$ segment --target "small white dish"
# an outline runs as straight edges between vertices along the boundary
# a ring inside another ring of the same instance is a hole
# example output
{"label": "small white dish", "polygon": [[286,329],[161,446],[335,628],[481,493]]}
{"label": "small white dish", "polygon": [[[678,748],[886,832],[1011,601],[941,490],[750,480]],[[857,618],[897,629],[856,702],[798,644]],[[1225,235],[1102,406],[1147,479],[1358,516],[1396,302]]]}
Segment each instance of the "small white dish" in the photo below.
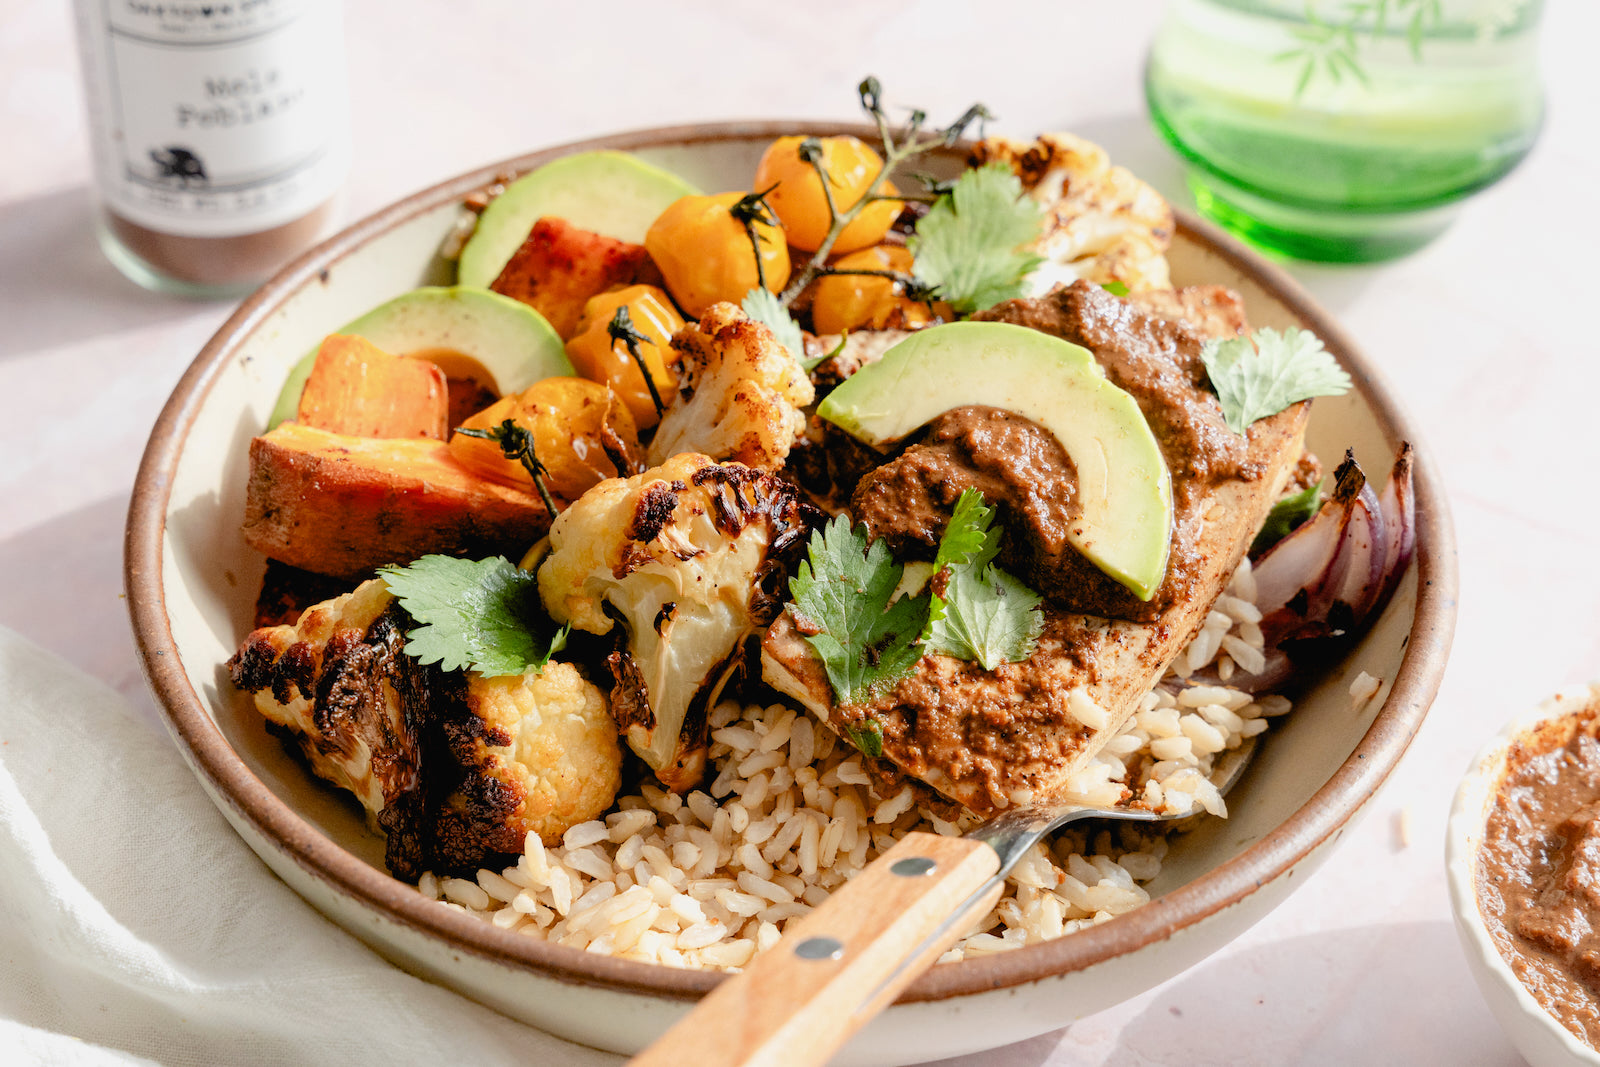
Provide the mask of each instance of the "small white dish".
{"label": "small white dish", "polygon": [[1549,1013],[1519,980],[1497,948],[1481,912],[1477,889],[1479,848],[1513,747],[1543,723],[1568,716],[1600,702],[1600,683],[1561,691],[1535,709],[1512,720],[1478,753],[1456,792],[1447,828],[1446,872],[1455,924],[1474,979],[1507,1038],[1532,1067],[1600,1067],[1600,1051],[1590,1048]]}

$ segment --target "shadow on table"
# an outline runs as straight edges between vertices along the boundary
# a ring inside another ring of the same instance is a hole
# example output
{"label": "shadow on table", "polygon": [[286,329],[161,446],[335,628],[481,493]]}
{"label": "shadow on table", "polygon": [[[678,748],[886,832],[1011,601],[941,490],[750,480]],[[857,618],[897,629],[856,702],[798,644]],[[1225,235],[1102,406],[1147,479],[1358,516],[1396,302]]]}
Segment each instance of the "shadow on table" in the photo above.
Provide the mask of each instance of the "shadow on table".
{"label": "shadow on table", "polygon": [[1158,1051],[1186,1048],[1185,1062],[1258,1064],[1392,1062],[1511,1066],[1522,1062],[1495,1024],[1474,985],[1450,922],[1391,923],[1333,930],[1264,945],[1206,962],[1163,987],[1143,1013],[1122,1027],[1115,1051],[1100,1062],[1105,1067],[1148,1064]]}
{"label": "shadow on table", "polygon": [[101,253],[94,234],[92,202],[87,187],[78,187],[0,204],[0,287],[9,310],[4,330],[0,330],[0,358],[57,347],[109,332],[144,327],[192,315],[198,304],[146,291],[122,276]]}
{"label": "shadow on table", "polygon": [[[128,505],[127,495],[109,497],[35,526],[0,543],[0,624],[8,626],[131,698],[142,698],[144,686],[135,651],[122,586],[123,527]],[[142,709],[149,701],[136,699]]]}
{"label": "shadow on table", "polygon": [[1512,1067],[1522,1062],[1499,1030],[1473,983],[1451,923],[1441,921],[1346,928],[1275,942],[1202,963],[1158,989],[1142,1012],[1111,1033],[1116,1016],[1102,1016],[992,1052],[948,1060],[925,1067],[974,1067],[1001,1064],[1011,1067],[1094,1063],[1098,1067],[1148,1067],[1159,1064],[1263,1066],[1267,1065],[1355,1063],[1444,1063],[1480,1067]]}

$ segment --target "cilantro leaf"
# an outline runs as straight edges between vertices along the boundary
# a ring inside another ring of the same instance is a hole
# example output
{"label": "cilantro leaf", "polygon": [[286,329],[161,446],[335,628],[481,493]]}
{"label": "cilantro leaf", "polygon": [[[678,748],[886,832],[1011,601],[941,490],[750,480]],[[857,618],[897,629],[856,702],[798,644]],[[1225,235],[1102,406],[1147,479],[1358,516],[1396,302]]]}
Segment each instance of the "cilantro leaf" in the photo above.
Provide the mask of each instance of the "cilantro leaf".
{"label": "cilantro leaf", "polygon": [[1005,662],[1018,662],[1031,656],[1045,620],[1036,609],[1043,598],[1007,572],[993,565],[980,569],[969,566],[952,566],[945,593],[945,610],[933,626],[927,643],[931,650],[979,663],[988,671]]}
{"label": "cilantro leaf", "polygon": [[874,758],[881,757],[883,752],[883,738],[880,722],[869,716],[861,720],[860,724],[853,726],[846,723],[842,728],[847,740],[863,754]]}
{"label": "cilantro leaf", "polygon": [[1313,333],[1292,327],[1281,333],[1268,327],[1256,331],[1253,339],[1246,337],[1207,341],[1201,354],[1230,430],[1243,435],[1254,420],[1278,413],[1296,402],[1314,397],[1341,395],[1351,387],[1351,380]]}
{"label": "cilantro leaf", "polygon": [[1022,295],[1022,281],[1044,258],[1020,247],[1037,238],[1044,209],[1023,194],[1020,181],[1006,165],[996,163],[964,172],[949,194],[939,198],[906,242],[914,257],[913,273],[920,281],[937,288],[939,298],[949,302],[959,312],[972,313]]}
{"label": "cilantro leaf", "polygon": [[958,500],[936,554],[936,566],[947,571],[942,594],[933,595],[926,641],[931,651],[978,662],[988,671],[1004,662],[1017,662],[1030,656],[1043,626],[1043,616],[1036,610],[1043,598],[1013,576],[991,562],[998,551],[1002,529],[992,526],[994,509],[984,504],[981,492],[968,488]]}
{"label": "cilantro leaf", "polygon": [[904,568],[894,561],[882,540],[869,544],[864,529],[852,529],[844,516],[838,516],[810,538],[807,560],[800,563],[789,587],[794,600],[790,609],[801,633],[821,658],[840,705],[856,704],[906,676],[922,656],[921,639],[928,613],[929,595],[905,596],[890,603]]}
{"label": "cilantro leaf", "polygon": [[1320,481],[1302,491],[1280,499],[1273,505],[1250,547],[1249,555],[1253,557],[1260,555],[1317,513],[1321,506],[1321,489],[1324,482]]}
{"label": "cilantro leaf", "polygon": [[[989,529],[993,516],[993,509],[985,506],[982,492],[968,487],[959,497],[940,540],[935,559],[935,569],[955,564],[987,563],[998,550],[998,532],[991,535]],[[987,550],[981,561],[978,556]]]}
{"label": "cilantro leaf", "polygon": [[430,554],[405,567],[380,567],[379,574],[418,626],[408,631],[405,651],[425,664],[437,663],[445,670],[475,669],[485,677],[523,674],[530,667],[541,671],[553,653],[564,647],[569,627],[555,628],[542,612],[533,572],[520,570],[503,557],[474,561]]}
{"label": "cilantro leaf", "polygon": [[1127,297],[1131,291],[1125,283],[1114,280],[1107,283],[1102,283],[1101,288],[1112,295],[1119,297]]}
{"label": "cilantro leaf", "polygon": [[739,306],[750,318],[763,323],[771,329],[777,342],[784,346],[792,358],[804,365],[805,359],[805,348],[801,329],[777,295],[762,286],[755,286],[747,293]]}
{"label": "cilantro leaf", "polygon": [[[821,659],[839,704],[848,706],[868,700],[912,671],[925,649],[981,663],[987,669],[1028,658],[1043,627],[1039,595],[993,563],[1003,530],[993,525],[994,512],[976,489],[967,489],[958,500],[940,542],[926,591],[892,600],[907,568],[893,560],[883,540],[868,543],[864,527],[853,529],[842,515],[811,536],[807,556],[790,582],[791,612],[799,630]],[[876,723],[868,719],[844,732],[853,745],[871,756],[881,753],[882,739]]]}

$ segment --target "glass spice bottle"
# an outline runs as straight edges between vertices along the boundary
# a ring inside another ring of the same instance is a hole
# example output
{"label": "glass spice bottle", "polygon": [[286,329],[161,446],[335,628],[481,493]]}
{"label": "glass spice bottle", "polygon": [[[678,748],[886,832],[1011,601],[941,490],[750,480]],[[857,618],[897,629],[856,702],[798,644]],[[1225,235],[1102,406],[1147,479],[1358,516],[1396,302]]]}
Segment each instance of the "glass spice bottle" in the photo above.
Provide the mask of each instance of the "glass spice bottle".
{"label": "glass spice bottle", "polygon": [[332,227],[337,196],[349,169],[349,126],[342,7],[338,0],[75,0],[98,200],[97,232],[105,254],[125,275],[147,288],[197,298],[242,296]]}

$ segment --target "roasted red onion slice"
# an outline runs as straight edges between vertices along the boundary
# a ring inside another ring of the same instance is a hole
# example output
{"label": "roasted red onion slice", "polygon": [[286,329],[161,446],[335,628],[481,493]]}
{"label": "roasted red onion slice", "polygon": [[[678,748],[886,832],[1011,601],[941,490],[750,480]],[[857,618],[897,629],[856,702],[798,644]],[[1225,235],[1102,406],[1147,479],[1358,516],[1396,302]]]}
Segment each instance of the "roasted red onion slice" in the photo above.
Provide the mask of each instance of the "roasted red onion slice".
{"label": "roasted red onion slice", "polygon": [[[1385,574],[1397,575],[1412,556],[1415,541],[1414,520],[1414,500],[1412,480],[1413,451],[1409,443],[1403,441],[1389,478],[1379,502],[1389,540],[1389,551],[1384,564]],[[1395,583],[1391,581],[1389,593]]]}
{"label": "roasted red onion slice", "polygon": [[1375,493],[1350,453],[1336,471],[1334,492],[1315,516],[1274,546],[1254,565],[1258,604],[1263,614],[1262,628],[1267,647],[1274,648],[1287,642],[1340,636],[1352,633],[1386,604],[1413,552],[1412,447],[1403,442],[1382,497]]}

